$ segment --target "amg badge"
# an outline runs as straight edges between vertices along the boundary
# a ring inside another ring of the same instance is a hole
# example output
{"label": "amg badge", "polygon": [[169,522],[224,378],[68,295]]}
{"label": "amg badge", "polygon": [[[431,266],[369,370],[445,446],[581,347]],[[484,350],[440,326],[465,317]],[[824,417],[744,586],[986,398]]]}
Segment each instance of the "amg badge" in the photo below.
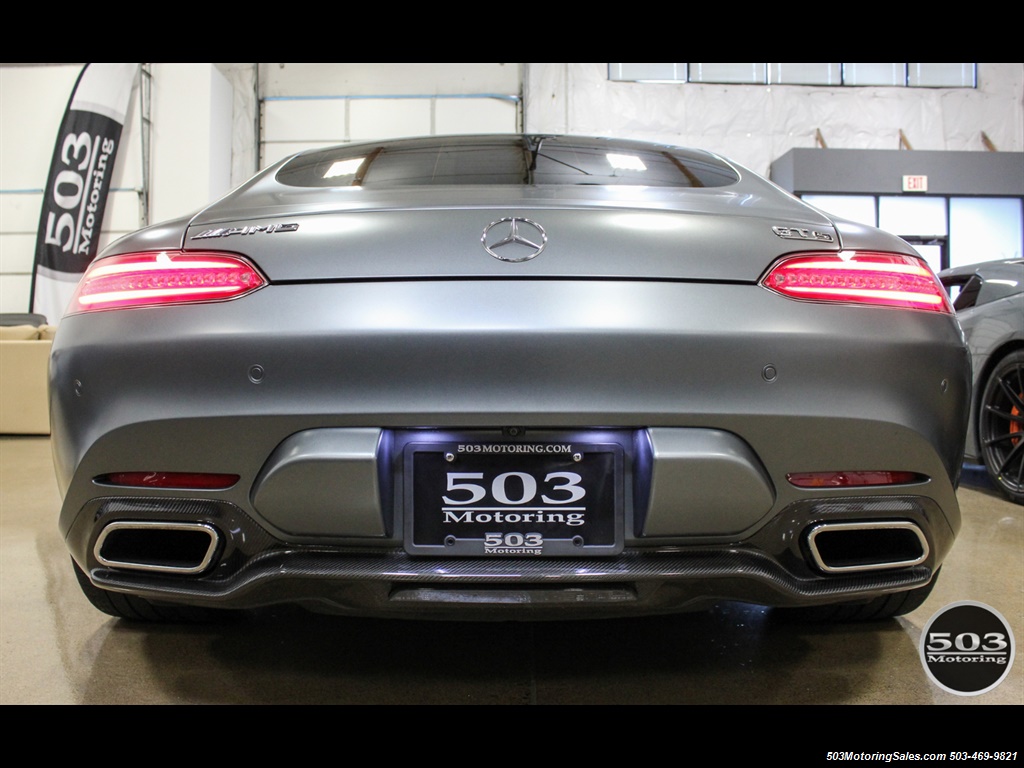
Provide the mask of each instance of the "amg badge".
{"label": "amg badge", "polygon": [[299,223],[289,223],[287,224],[277,224],[209,229],[193,236],[191,239],[202,239],[226,237],[234,235],[250,235],[262,232],[268,234],[278,232],[288,232],[297,231]]}
{"label": "amg badge", "polygon": [[777,226],[773,226],[772,231],[781,238],[803,240],[811,240],[823,242],[834,242],[834,237],[830,234],[804,228]]}

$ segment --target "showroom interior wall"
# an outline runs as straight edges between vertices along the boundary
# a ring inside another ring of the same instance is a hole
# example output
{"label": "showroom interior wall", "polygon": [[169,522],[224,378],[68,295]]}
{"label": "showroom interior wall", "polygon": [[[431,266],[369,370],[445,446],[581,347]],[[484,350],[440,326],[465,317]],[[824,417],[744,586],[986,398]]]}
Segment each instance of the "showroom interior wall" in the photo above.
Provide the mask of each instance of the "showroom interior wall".
{"label": "showroom interior wall", "polygon": [[338,143],[416,135],[515,132],[521,128],[520,92],[524,65],[496,63],[452,64],[261,64],[257,73],[262,101],[262,123],[260,133],[260,162],[262,168],[293,152]]}
{"label": "showroom interior wall", "polygon": [[[185,215],[229,190],[256,170],[299,148],[386,136],[524,130],[632,137],[701,147],[721,153],[766,176],[773,161],[793,148],[818,146],[819,136],[830,148],[899,149],[902,136],[916,149],[988,152],[982,133],[1000,152],[1024,151],[1024,63],[979,64],[977,89],[873,88],[630,83],[609,81],[607,64],[254,64],[171,63],[146,65],[152,77],[148,124],[151,128],[148,186],[150,223]],[[0,65],[0,312],[27,312],[34,245],[41,201],[57,129],[81,65]],[[115,169],[101,246],[143,222],[142,101],[139,89],[133,97]]]}
{"label": "showroom interior wall", "polygon": [[630,137],[701,148],[720,153],[766,177],[773,161],[795,147],[817,147],[817,131],[829,148],[901,149],[901,133],[915,150],[985,150],[982,130],[1000,152],[1024,151],[1024,63],[977,64],[978,88],[845,87],[618,82],[609,80],[607,63],[525,64],[524,100],[525,130],[532,132],[559,132]]}

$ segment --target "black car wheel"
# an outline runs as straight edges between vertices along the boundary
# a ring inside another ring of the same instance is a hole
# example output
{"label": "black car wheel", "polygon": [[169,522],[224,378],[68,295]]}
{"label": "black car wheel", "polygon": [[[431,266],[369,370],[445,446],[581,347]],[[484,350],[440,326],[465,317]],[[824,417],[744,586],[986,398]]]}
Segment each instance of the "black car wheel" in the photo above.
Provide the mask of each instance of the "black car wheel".
{"label": "black car wheel", "polygon": [[989,475],[995,485],[1014,502],[1024,505],[1024,350],[1017,350],[1004,357],[994,368],[985,385],[980,405],[979,418],[979,439],[983,460]]}

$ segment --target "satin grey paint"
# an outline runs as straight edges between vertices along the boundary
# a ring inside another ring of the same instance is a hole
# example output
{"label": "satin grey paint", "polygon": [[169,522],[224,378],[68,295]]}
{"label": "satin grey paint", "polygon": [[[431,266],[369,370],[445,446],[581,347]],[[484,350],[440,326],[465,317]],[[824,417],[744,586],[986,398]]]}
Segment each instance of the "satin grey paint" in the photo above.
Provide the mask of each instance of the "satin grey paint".
{"label": "satin grey paint", "polygon": [[744,442],[732,434],[718,430],[651,428],[648,432],[654,458],[648,510],[642,536],[719,535],[736,534],[754,527],[771,509],[775,496],[770,479],[757,457]]}
{"label": "satin grey paint", "polygon": [[[241,607],[294,599],[330,610],[393,616],[409,610],[456,619],[480,581],[526,583],[504,603],[470,613],[493,619],[515,609],[559,612],[574,599],[528,588],[528,584],[635,583],[635,600],[623,602],[616,588],[580,599],[579,616],[679,610],[723,595],[775,604],[813,604],[871,597],[928,583],[961,527],[956,495],[971,384],[967,353],[955,317],[936,313],[792,301],[757,285],[776,257],[789,253],[859,248],[914,253],[901,239],[864,226],[831,219],[740,168],[741,182],[724,189],[664,190],[591,187],[307,190],[276,185],[272,170],[196,215],[121,238],[101,256],[151,249],[229,250],[249,257],[271,284],[234,302],[74,314],[61,321],[50,361],[54,464],[63,500],[59,524],[75,560],[104,588],[187,603]],[[606,429],[625,431],[652,445],[651,466],[642,467],[643,450],[628,447],[625,551],[619,560],[492,560],[477,564],[418,560],[402,553],[401,461],[388,444],[427,429],[497,441],[508,426],[527,427],[527,437]],[[211,579],[169,583],[97,568],[89,552],[97,521],[161,515],[215,520],[234,531]],[[823,579],[801,549],[801,531],[821,514],[836,519],[911,519],[929,535],[929,560],[911,569],[846,582]],[[549,237],[545,251],[527,263],[504,263],[489,256],[479,241],[487,224],[512,215],[542,223]],[[210,492],[95,486],[99,474],[138,470],[232,472],[241,478],[231,489]],[[787,472],[898,468],[929,478],[913,488],[795,488]],[[298,223],[296,230],[191,240],[211,227],[263,226]],[[835,234],[835,244],[779,238],[771,227],[805,227]],[[252,566],[218,581],[243,552]],[[331,560],[318,571],[308,558],[327,552]],[[708,554],[699,567],[688,563],[689,549]]]}
{"label": "satin grey paint", "polygon": [[378,449],[383,433],[375,428],[305,430],[289,437],[271,454],[253,487],[251,504],[270,525],[292,536],[383,537],[386,532],[379,482],[380,472]]}

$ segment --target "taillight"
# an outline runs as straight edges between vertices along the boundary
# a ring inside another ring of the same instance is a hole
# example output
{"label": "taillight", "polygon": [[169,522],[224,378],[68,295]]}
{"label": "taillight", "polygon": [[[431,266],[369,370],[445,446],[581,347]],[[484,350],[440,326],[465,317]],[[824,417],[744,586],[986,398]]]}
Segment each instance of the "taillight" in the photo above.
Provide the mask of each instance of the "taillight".
{"label": "taillight", "polygon": [[836,471],[791,473],[786,475],[787,479],[792,485],[803,488],[819,488],[894,485],[920,483],[928,480],[927,476],[918,473],[906,471],[885,471]]}
{"label": "taillight", "polygon": [[805,254],[782,259],[768,272],[761,285],[791,298],[817,301],[877,305],[952,313],[952,308],[944,288],[924,262],[910,255],[855,251]]}
{"label": "taillight", "polygon": [[162,251],[119,255],[92,262],[82,278],[65,314],[133,307],[219,301],[236,298],[260,288],[266,281],[248,261],[240,257],[223,253],[201,252],[171,252]]}
{"label": "taillight", "polygon": [[232,487],[240,479],[238,474],[212,473],[139,471],[111,473],[94,478],[95,482],[106,485],[183,489],[221,490]]}

